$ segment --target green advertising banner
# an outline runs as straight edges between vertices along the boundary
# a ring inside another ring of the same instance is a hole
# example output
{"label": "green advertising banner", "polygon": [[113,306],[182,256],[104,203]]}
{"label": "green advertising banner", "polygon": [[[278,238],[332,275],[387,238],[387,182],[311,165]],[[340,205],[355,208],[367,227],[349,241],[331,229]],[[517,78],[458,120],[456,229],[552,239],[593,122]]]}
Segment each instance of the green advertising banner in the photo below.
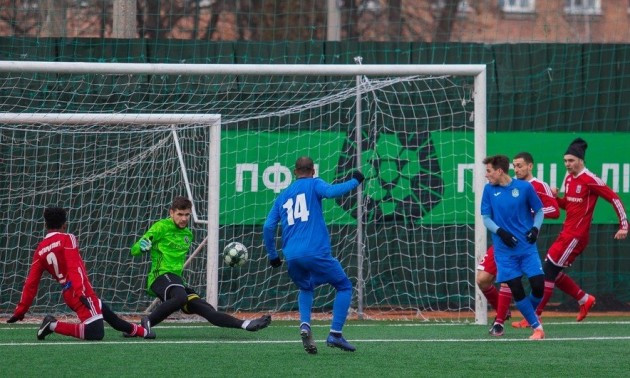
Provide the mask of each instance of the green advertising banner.
{"label": "green advertising banner", "polygon": [[[366,143],[361,156],[362,170],[366,177],[364,187],[365,207],[368,222],[408,222],[428,224],[458,224],[474,222],[474,199],[472,170],[474,145],[472,132],[432,132],[410,136],[391,133],[382,133]],[[276,196],[293,181],[293,166],[297,157],[307,155],[314,159],[318,176],[329,182],[346,177],[353,168],[351,159],[355,146],[346,133],[328,132],[284,132],[272,133],[224,131],[222,135],[222,149],[221,224],[262,224]],[[506,132],[487,134],[487,155],[504,154],[510,157],[522,151],[530,152],[535,158],[534,175],[551,186],[561,188],[566,172],[563,163],[563,156],[569,144],[578,135],[563,133]],[[579,135],[588,142],[585,160],[587,168],[604,180],[619,195],[626,206],[630,203],[630,155],[626,152],[630,142],[630,133],[583,133]],[[333,224],[355,224],[356,203],[353,196],[340,200],[327,200],[323,202],[327,222]],[[600,200],[595,210],[594,223],[613,224],[618,222],[615,212],[606,201]],[[562,223],[563,217],[546,223]]]}

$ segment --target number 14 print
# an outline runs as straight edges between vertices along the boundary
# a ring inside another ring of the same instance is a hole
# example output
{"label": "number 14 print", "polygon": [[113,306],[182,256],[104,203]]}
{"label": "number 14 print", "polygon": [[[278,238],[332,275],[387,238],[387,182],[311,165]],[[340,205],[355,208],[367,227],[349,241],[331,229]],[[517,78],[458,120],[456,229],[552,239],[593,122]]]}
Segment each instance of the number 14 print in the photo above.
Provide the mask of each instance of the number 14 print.
{"label": "number 14 print", "polygon": [[289,198],[282,206],[287,210],[287,222],[289,226],[296,224],[294,220],[299,218],[302,222],[308,221],[309,213],[307,206],[305,195],[304,193],[301,193],[296,196],[295,201],[295,209],[294,206],[294,202],[293,198]]}

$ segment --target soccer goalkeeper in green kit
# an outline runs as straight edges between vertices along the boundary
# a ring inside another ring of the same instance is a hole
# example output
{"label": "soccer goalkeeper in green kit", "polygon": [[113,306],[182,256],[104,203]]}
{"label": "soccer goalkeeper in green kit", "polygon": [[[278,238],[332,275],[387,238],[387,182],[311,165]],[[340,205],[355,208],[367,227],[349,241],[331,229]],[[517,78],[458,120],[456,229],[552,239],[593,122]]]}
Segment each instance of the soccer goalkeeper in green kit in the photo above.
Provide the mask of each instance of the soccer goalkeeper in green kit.
{"label": "soccer goalkeeper in green kit", "polygon": [[158,297],[162,303],[155,308],[149,315],[142,318],[141,323],[144,328],[149,330],[161,322],[174,312],[180,310],[187,314],[196,314],[202,316],[214,325],[221,327],[240,328],[250,331],[257,331],[267,327],[271,322],[271,315],[266,315],[253,320],[242,320],[217,310],[199,296],[196,292],[186,285],[182,277],[185,260],[193,240],[193,235],[188,226],[192,208],[192,202],[184,197],[179,196],[174,199],[169,211],[169,217],[156,222],[150,228],[131,248],[131,255],[136,256],[149,252],[151,256],[151,267],[147,280],[147,291],[150,295]]}

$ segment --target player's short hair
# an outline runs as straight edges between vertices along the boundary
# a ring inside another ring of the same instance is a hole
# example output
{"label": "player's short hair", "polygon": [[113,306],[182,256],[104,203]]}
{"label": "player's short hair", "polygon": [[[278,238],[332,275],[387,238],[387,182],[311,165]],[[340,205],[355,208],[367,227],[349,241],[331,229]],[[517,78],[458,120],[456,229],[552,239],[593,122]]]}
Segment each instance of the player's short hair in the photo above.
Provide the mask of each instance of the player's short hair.
{"label": "player's short hair", "polygon": [[490,164],[495,170],[500,168],[501,169],[502,169],[504,173],[508,173],[509,169],[509,158],[505,155],[496,155],[487,157],[483,160],[483,164]]}
{"label": "player's short hair", "polygon": [[67,215],[66,211],[62,208],[58,207],[49,207],[44,210],[44,215],[45,224],[47,229],[60,229],[66,223],[67,219]]}
{"label": "player's short hair", "polygon": [[530,153],[526,152],[521,152],[517,154],[516,154],[513,159],[522,159],[528,164],[533,164],[534,162],[533,156]]}
{"label": "player's short hair", "polygon": [[178,196],[173,199],[173,201],[170,210],[174,211],[177,210],[185,210],[192,209],[192,202],[187,198],[182,196]]}
{"label": "player's short hair", "polygon": [[297,159],[295,165],[295,171],[299,174],[307,174],[307,175],[313,172],[314,168],[314,163],[312,159],[308,156],[304,156]]}

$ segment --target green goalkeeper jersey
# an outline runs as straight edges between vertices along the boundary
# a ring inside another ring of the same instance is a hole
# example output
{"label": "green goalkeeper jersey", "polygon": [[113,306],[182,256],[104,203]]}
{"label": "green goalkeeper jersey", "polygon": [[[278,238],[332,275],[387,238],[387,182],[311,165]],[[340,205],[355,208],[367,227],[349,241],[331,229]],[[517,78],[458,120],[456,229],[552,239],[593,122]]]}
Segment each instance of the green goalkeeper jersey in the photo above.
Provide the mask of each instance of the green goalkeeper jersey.
{"label": "green goalkeeper jersey", "polygon": [[145,239],[150,240],[152,244],[151,251],[151,268],[147,280],[147,291],[151,296],[156,296],[154,292],[150,289],[156,278],[163,274],[168,273],[176,274],[181,277],[186,257],[190,249],[193,239],[193,235],[191,231],[188,227],[182,229],[176,226],[170,217],[161,220],[152,225],[148,231],[131,247],[131,255],[136,256],[141,255],[140,240]]}

